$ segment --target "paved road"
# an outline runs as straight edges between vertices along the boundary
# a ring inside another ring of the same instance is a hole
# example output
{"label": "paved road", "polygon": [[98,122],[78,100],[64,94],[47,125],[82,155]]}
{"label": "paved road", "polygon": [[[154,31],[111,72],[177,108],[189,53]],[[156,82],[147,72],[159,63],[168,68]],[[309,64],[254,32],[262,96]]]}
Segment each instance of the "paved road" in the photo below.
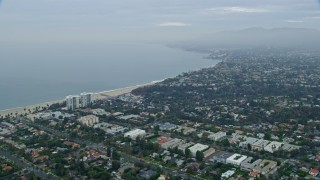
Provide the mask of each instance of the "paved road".
{"label": "paved road", "polygon": [[16,164],[29,171],[30,172],[32,172],[39,177],[43,178],[44,179],[51,180],[55,180],[56,178],[50,176],[45,172],[41,170],[37,169],[34,168],[30,163],[25,160],[23,160],[8,152],[2,151],[0,149],[0,156],[5,158],[16,163]]}

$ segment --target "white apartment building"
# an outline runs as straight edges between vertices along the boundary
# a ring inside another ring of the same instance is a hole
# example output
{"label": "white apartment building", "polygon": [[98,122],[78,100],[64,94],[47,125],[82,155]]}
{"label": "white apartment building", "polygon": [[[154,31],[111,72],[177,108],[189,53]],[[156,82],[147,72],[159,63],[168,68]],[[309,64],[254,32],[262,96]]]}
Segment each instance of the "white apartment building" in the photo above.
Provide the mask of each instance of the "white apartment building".
{"label": "white apartment building", "polygon": [[81,107],[88,107],[92,102],[92,93],[81,93],[80,95],[81,99],[80,103],[81,101]]}
{"label": "white apartment building", "polygon": [[99,123],[99,118],[96,116],[92,115],[88,115],[88,116],[81,117],[81,118],[77,120],[83,125],[89,126],[90,127],[94,125],[95,124]]}
{"label": "white apartment building", "polygon": [[130,131],[124,134],[124,137],[128,137],[134,140],[136,140],[137,137],[144,137],[146,135],[146,131],[144,130],[139,129],[135,129],[135,130]]}
{"label": "white apartment building", "polygon": [[80,107],[80,96],[74,95],[70,95],[66,97],[66,101],[67,109],[70,110],[74,110]]}

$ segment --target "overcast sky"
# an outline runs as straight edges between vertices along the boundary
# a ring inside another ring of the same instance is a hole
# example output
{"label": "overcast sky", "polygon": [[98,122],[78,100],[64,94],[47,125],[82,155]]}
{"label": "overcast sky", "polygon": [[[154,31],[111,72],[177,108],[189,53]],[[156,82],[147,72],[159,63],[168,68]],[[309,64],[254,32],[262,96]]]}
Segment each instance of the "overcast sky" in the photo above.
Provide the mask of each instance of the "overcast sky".
{"label": "overcast sky", "polygon": [[43,42],[106,41],[130,41],[139,40],[156,41],[161,40],[170,41],[186,39],[191,37],[203,35],[222,30],[233,30],[251,27],[263,27],[267,28],[288,27],[311,28],[320,29],[320,5],[319,0],[0,0],[0,41],[9,43],[22,42]]}

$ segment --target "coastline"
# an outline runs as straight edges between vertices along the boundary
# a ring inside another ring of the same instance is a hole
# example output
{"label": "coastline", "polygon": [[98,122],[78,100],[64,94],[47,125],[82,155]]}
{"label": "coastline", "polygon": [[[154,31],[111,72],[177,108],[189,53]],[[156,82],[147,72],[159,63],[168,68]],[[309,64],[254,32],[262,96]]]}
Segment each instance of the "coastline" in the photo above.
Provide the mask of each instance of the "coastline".
{"label": "coastline", "polygon": [[[34,112],[37,108],[41,109],[45,107],[47,107],[53,104],[60,103],[62,103],[66,100],[62,99],[59,99],[61,100],[55,100],[47,102],[40,103],[31,105],[26,105],[28,106],[14,108],[10,109],[0,110],[0,117],[4,117],[8,115],[14,116],[19,115],[24,115],[25,113],[29,114],[29,112]],[[108,99],[106,98],[115,97],[124,94],[129,93],[134,89],[146,86],[152,85],[161,81],[151,81],[153,82],[137,85],[121,88],[110,90],[99,92],[93,93],[93,97],[92,97],[94,101],[97,100]]]}

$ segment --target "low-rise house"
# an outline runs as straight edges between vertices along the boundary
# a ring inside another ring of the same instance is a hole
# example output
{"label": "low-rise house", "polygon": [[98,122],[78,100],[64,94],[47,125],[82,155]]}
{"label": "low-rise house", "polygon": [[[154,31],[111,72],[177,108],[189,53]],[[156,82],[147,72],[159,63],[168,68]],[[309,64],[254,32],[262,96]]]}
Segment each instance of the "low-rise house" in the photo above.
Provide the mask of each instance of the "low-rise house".
{"label": "low-rise house", "polygon": [[253,171],[249,173],[249,176],[255,178],[259,178],[260,176],[260,174],[256,172]]}
{"label": "low-rise house", "polygon": [[310,169],[309,173],[310,175],[315,177],[319,174],[319,170],[315,169]]}
{"label": "low-rise house", "polygon": [[224,173],[221,175],[221,179],[227,179],[231,177],[235,174],[235,171],[233,170],[228,170],[228,171]]}

